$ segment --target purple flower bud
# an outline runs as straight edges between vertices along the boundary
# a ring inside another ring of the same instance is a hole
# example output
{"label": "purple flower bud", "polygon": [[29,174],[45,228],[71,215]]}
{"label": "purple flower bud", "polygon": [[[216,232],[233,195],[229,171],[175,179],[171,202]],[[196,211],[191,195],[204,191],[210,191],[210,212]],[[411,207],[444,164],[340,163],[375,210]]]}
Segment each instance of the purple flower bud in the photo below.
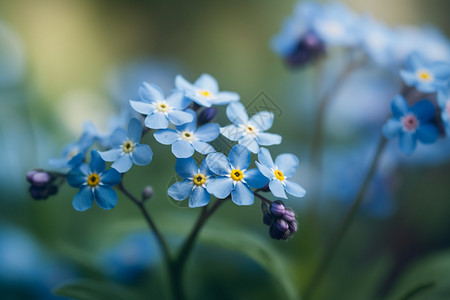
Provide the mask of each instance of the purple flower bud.
{"label": "purple flower bud", "polygon": [[199,126],[203,125],[212,121],[216,115],[217,114],[217,110],[215,108],[211,107],[210,107],[203,110],[198,117],[198,122],[197,120],[198,126]]}
{"label": "purple flower bud", "polygon": [[263,215],[263,223],[266,225],[271,226],[274,221],[275,217],[270,213],[267,213]]}
{"label": "purple flower bud", "polygon": [[298,224],[295,221],[287,223],[289,224],[289,231],[293,233],[297,232],[298,230]]}
{"label": "purple flower bud", "polygon": [[285,58],[286,62],[290,67],[294,68],[298,67],[302,67],[309,63],[314,61],[325,53],[325,45],[318,37],[315,33],[311,32],[307,32],[299,41],[295,49]]}
{"label": "purple flower bud", "polygon": [[275,223],[270,226],[269,233],[271,237],[272,238],[278,240],[282,239],[284,234],[283,234],[284,232],[279,231],[277,228],[276,223]]}
{"label": "purple flower bud", "polygon": [[26,178],[26,179],[29,183],[33,183],[32,180],[33,176],[40,171],[38,170],[35,169],[31,170],[27,173]]}
{"label": "purple flower bud", "polygon": [[289,225],[288,224],[285,220],[281,219],[278,219],[275,224],[276,228],[281,232],[284,232],[289,229]]}
{"label": "purple flower bud", "polygon": [[286,209],[282,217],[285,220],[289,222],[291,222],[295,221],[295,213],[290,209]]}
{"label": "purple flower bud", "polygon": [[49,173],[45,172],[37,171],[31,178],[31,184],[37,187],[43,187],[48,184],[52,181],[52,177]]}
{"label": "purple flower bud", "polygon": [[282,201],[277,200],[271,204],[270,209],[273,215],[278,216],[276,217],[281,217],[285,212],[285,207]]}

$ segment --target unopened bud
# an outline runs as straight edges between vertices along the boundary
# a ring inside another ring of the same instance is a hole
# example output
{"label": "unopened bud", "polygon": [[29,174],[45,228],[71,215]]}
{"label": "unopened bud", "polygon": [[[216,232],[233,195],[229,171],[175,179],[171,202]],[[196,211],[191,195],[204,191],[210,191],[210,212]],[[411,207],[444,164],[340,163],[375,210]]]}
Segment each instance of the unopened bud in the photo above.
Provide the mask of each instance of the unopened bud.
{"label": "unopened bud", "polygon": [[32,179],[35,174],[39,172],[39,170],[33,169],[34,170],[30,170],[26,175],[26,180],[30,183],[32,183]]}
{"label": "unopened bud", "polygon": [[52,181],[52,177],[49,173],[45,172],[36,172],[32,177],[31,181],[32,185],[39,187],[43,187],[47,185]]}
{"label": "unopened bud", "polygon": [[288,224],[285,220],[281,219],[278,219],[275,224],[275,226],[276,226],[278,230],[283,232],[289,229],[289,225]]}
{"label": "unopened bud", "polygon": [[200,126],[210,122],[213,120],[217,113],[217,111],[214,107],[210,107],[205,109],[199,114],[198,119],[198,126]]}
{"label": "unopened bud", "polygon": [[286,209],[282,217],[285,220],[289,222],[291,222],[295,221],[295,213],[290,209]]}
{"label": "unopened bud", "polygon": [[283,202],[279,200],[277,200],[271,204],[270,209],[273,215],[278,216],[276,217],[281,217],[285,212],[285,207]]}
{"label": "unopened bud", "polygon": [[289,231],[293,233],[297,232],[298,230],[298,224],[295,221],[287,223],[289,224]]}
{"label": "unopened bud", "polygon": [[263,223],[266,225],[271,226],[274,221],[275,217],[270,213],[267,213],[263,215]]}
{"label": "unopened bud", "polygon": [[152,187],[151,186],[147,186],[143,189],[142,194],[142,198],[144,201],[148,200],[152,197],[154,192]]}

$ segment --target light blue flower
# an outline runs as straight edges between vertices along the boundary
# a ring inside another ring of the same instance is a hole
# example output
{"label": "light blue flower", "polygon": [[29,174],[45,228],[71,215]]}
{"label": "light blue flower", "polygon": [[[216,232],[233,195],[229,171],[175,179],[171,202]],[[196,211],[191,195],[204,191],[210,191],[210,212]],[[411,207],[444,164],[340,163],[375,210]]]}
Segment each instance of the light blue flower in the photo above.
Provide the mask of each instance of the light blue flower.
{"label": "light blue flower", "polygon": [[431,93],[436,92],[440,89],[446,87],[450,77],[450,64],[441,62],[430,63],[426,61],[417,53],[411,54],[406,63],[406,69],[399,72],[406,85],[416,87],[420,91],[424,93]]}
{"label": "light blue flower", "polygon": [[170,129],[161,129],[154,133],[154,136],[157,141],[165,145],[172,145],[172,153],[178,158],[186,158],[190,157],[194,154],[195,150],[200,153],[205,155],[215,151],[214,147],[213,147],[207,143],[216,139],[220,133],[220,128],[218,124],[212,123],[205,124],[197,129],[196,126],[197,122],[196,119],[196,115],[192,110],[188,110],[188,112],[193,115],[193,121],[180,126],[176,126],[176,130]]}
{"label": "light blue flower", "polygon": [[207,190],[206,187],[209,182],[211,177],[214,175],[210,170],[205,160],[203,160],[199,169],[194,159],[192,157],[184,159],[177,159],[175,169],[178,175],[180,175],[184,180],[180,182],[177,182],[170,186],[167,194],[177,201],[185,200],[189,196],[189,207],[193,208],[207,205],[210,200],[210,194]]}
{"label": "light blue flower", "polygon": [[150,163],[152,159],[153,153],[149,145],[143,144],[139,144],[142,134],[142,125],[137,119],[133,118],[129,121],[128,132],[120,128],[115,130],[111,136],[109,144],[112,144],[112,149],[104,152],[99,152],[102,159],[109,162],[114,162],[111,167],[122,173],[127,172],[131,167],[133,163],[137,165],[144,166]]}
{"label": "light blue flower", "polygon": [[437,96],[437,100],[439,105],[441,109],[441,118],[443,122],[447,136],[450,136],[450,93],[449,88],[438,91]]}
{"label": "light blue flower", "polygon": [[383,133],[386,138],[392,139],[398,136],[399,138],[399,148],[406,154],[412,154],[416,148],[417,140],[425,144],[431,144],[437,141],[439,135],[439,131],[435,124],[432,123],[435,113],[434,105],[428,100],[423,100],[409,107],[403,96],[398,95],[392,100],[391,107],[393,117],[387,121],[383,128]]}
{"label": "light blue flower", "polygon": [[84,211],[90,208],[95,200],[100,207],[104,209],[110,209],[116,206],[118,198],[116,193],[111,186],[118,185],[121,181],[121,174],[114,169],[105,170],[105,163],[96,150],[92,150],[90,166],[83,164],[77,166],[70,171],[67,176],[67,181],[70,186],[80,188],[80,190],[75,196],[73,200],[73,207],[78,211]]}
{"label": "light blue flower", "polygon": [[166,129],[169,125],[169,121],[176,125],[181,125],[192,121],[192,115],[183,111],[190,103],[191,101],[185,98],[182,92],[176,91],[166,98],[165,98],[161,89],[154,85],[144,82],[139,90],[140,101],[136,101],[130,100],[131,107],[136,111],[147,116],[145,120],[145,126],[152,129]]}
{"label": "light blue flower", "polygon": [[223,91],[219,91],[219,87],[217,82],[215,78],[208,74],[202,74],[195,82],[194,84],[191,84],[180,75],[177,75],[175,82],[176,88],[181,91],[183,91],[186,97],[201,106],[209,107],[213,105],[222,105],[237,101],[239,101],[240,97],[237,93],[233,92]]}
{"label": "light blue flower", "polygon": [[241,145],[235,145],[231,150],[228,157],[221,153],[217,152],[209,154],[206,158],[206,162],[210,170],[218,176],[210,180],[206,187],[208,192],[218,198],[223,199],[230,195],[233,202],[238,205],[251,205],[254,201],[254,196],[253,191],[249,188],[260,188],[266,185],[268,181],[260,172],[258,169],[248,169],[250,163],[251,155],[247,148]]}
{"label": "light blue flower", "polygon": [[294,175],[298,166],[298,158],[292,154],[285,153],[278,156],[277,157],[274,164],[270,152],[265,148],[261,148],[258,154],[259,162],[256,162],[257,167],[262,174],[269,179],[269,188],[275,197],[287,199],[286,192],[296,197],[303,197],[306,193],[305,189],[299,185],[287,179]]}
{"label": "light blue flower", "polygon": [[222,135],[233,141],[238,141],[239,144],[244,146],[254,153],[258,153],[259,149],[259,145],[264,146],[276,145],[281,143],[282,138],[280,135],[264,132],[272,127],[274,115],[270,112],[264,111],[254,114],[250,119],[243,105],[239,103],[232,103],[227,107],[226,114],[229,119],[233,124],[221,128],[220,131]]}

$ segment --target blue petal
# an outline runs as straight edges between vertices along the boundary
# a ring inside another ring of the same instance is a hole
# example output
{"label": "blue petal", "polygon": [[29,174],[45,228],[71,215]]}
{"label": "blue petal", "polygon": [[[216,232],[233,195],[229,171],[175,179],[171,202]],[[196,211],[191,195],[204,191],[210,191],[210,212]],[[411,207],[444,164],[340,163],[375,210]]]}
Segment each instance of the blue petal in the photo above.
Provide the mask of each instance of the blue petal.
{"label": "blue petal", "polygon": [[299,185],[298,184],[288,180],[284,180],[286,192],[295,197],[301,197],[305,196],[306,192],[304,188]]}
{"label": "blue petal", "polygon": [[215,78],[208,74],[203,74],[195,81],[194,85],[198,88],[207,90],[215,94],[219,92],[218,84]]}
{"label": "blue petal", "polygon": [[282,139],[281,135],[275,134],[262,132],[256,135],[256,141],[259,145],[264,146],[277,145],[281,143]]}
{"label": "blue petal", "polygon": [[248,169],[244,174],[244,179],[248,186],[252,188],[261,188],[265,186],[268,182],[269,180],[257,169]]}
{"label": "blue petal", "polygon": [[135,148],[131,154],[131,157],[133,161],[136,165],[144,166],[148,164],[152,161],[153,153],[149,145],[143,144],[138,144],[134,146],[136,147]]}
{"label": "blue petal", "polygon": [[225,92],[219,92],[216,97],[216,98],[211,100],[212,104],[217,105],[221,105],[228,104],[232,102],[239,101],[240,99],[240,95],[234,92],[229,92],[223,91]]}
{"label": "blue petal", "polygon": [[232,196],[231,197],[233,202],[238,205],[252,205],[254,202],[254,195],[247,185],[241,182],[237,182],[235,186],[235,189],[231,192]]}
{"label": "blue petal", "polygon": [[400,70],[400,75],[404,82],[407,86],[412,86],[416,84],[417,78],[416,74],[413,72],[402,70]]}
{"label": "blue petal", "polygon": [[194,185],[191,179],[186,179],[180,182],[176,182],[171,186],[169,187],[168,191],[168,195],[172,197],[174,199],[180,201],[186,199],[192,192]]}
{"label": "blue petal", "polygon": [[206,157],[206,161],[209,168],[212,172],[220,176],[229,175],[231,171],[230,165],[230,161],[229,160],[223,153],[216,152],[210,154]]}
{"label": "blue petal", "polygon": [[93,202],[93,195],[92,190],[90,187],[86,186],[82,188],[81,189],[75,196],[72,203],[75,210],[80,211],[84,211],[88,209],[92,206]]}
{"label": "blue petal", "polygon": [[151,114],[154,110],[155,108],[153,104],[140,101],[136,101],[130,100],[130,106],[137,112],[141,114],[147,115]]}
{"label": "blue petal", "polygon": [[399,137],[399,147],[405,154],[409,155],[413,153],[415,149],[416,145],[416,138],[414,134],[410,132],[403,132]]}
{"label": "blue petal", "polygon": [[394,117],[399,118],[403,116],[409,112],[409,107],[406,101],[402,95],[396,95],[392,101],[391,104],[391,109],[394,116]]}
{"label": "blue petal", "polygon": [[217,177],[211,179],[207,182],[206,186],[208,193],[213,195],[218,198],[223,199],[227,197],[231,192],[233,188],[233,181],[231,178],[227,177]]}
{"label": "blue petal", "polygon": [[109,145],[113,146],[111,147],[121,146],[127,139],[127,135],[125,130],[121,128],[118,128],[114,130],[109,137]]}
{"label": "blue petal", "polygon": [[113,186],[118,185],[121,181],[121,174],[117,171],[114,169],[110,169],[105,172],[101,174],[101,178],[100,180],[102,184],[109,186]]}
{"label": "blue petal", "polygon": [[241,145],[245,147],[253,153],[258,153],[260,148],[259,147],[258,143],[253,135],[245,134],[238,140],[239,145]]}
{"label": "blue petal", "polygon": [[[79,188],[80,187],[84,184],[85,184],[87,179],[86,180],[87,175],[78,167],[76,167],[74,168],[68,172],[67,177],[67,181],[70,186]],[[88,167],[85,165],[84,165],[84,166]]]}
{"label": "blue petal", "polygon": [[275,167],[270,153],[268,149],[264,148],[260,148],[260,150],[258,154],[258,159],[261,164],[271,169],[274,169]]}
{"label": "blue petal", "polygon": [[199,173],[198,172],[198,168],[197,164],[193,158],[189,157],[190,158],[181,158],[176,160],[175,170],[177,174],[184,178],[193,178],[195,174]]}
{"label": "blue petal", "polygon": [[402,132],[402,127],[403,127],[401,123],[402,122],[397,119],[391,119],[393,118],[389,119],[383,127],[383,133],[386,138],[389,139],[395,138],[399,133],[401,130]]}
{"label": "blue petal", "polygon": [[206,159],[204,159],[201,164],[200,167],[200,171],[201,173],[206,175],[207,176],[212,176],[214,173],[209,169]]}
{"label": "blue petal", "polygon": [[170,145],[177,141],[180,137],[180,134],[174,130],[172,129],[161,129],[157,131],[154,134],[155,139],[160,143],[166,145]]}
{"label": "blue petal", "polygon": [[111,209],[115,207],[117,203],[118,199],[118,197],[116,193],[113,188],[106,186],[98,186],[94,189],[94,193],[95,199],[97,203],[101,208],[106,209]]}
{"label": "blue petal", "polygon": [[229,159],[232,166],[237,169],[244,170],[242,169],[247,169],[250,165],[250,164],[251,155],[248,149],[241,145],[235,145],[231,150],[229,154]]}
{"label": "blue petal", "polygon": [[97,150],[92,150],[91,153],[91,157],[90,168],[92,172],[100,173],[104,171],[105,167],[105,162],[101,157]]}
{"label": "blue petal", "polygon": [[123,149],[121,148],[115,148],[104,152],[99,152],[99,154],[104,161],[106,161],[110,162],[118,160],[120,156],[123,152]]}
{"label": "blue petal", "polygon": [[151,102],[155,102],[164,100],[164,95],[161,89],[157,86],[153,84],[149,84],[145,82],[143,82],[139,90],[139,95],[141,99],[146,100]]}
{"label": "blue petal", "polygon": [[195,153],[194,148],[191,143],[185,140],[181,139],[172,144],[171,149],[173,154],[178,158],[186,158],[190,157]]}
{"label": "blue petal", "polygon": [[271,128],[273,123],[274,115],[272,112],[263,111],[255,114],[251,117],[249,123],[254,126],[259,130],[261,131],[265,131]]}
{"label": "blue petal", "polygon": [[194,189],[190,197],[189,202],[189,207],[193,208],[198,207],[202,207],[208,204],[210,200],[210,195],[205,188],[199,186]]}
{"label": "blue petal", "polygon": [[290,177],[294,175],[298,166],[299,162],[297,157],[295,155],[286,153],[278,156],[277,157],[275,161],[275,164],[278,169],[278,170],[282,171],[285,177]]}
{"label": "blue petal", "polygon": [[275,176],[274,172],[266,166],[258,162],[255,162],[256,165],[259,170],[263,175],[269,179],[273,179]]}
{"label": "blue petal", "polygon": [[166,99],[166,100],[169,105],[174,108],[179,110],[183,110],[188,107],[191,102],[190,100],[184,97],[184,93],[182,92],[177,91],[173,93]]}
{"label": "blue petal", "polygon": [[135,143],[139,143],[140,140],[142,135],[142,126],[140,121],[135,118],[132,118],[129,122],[127,136],[129,139]]}
{"label": "blue petal", "polygon": [[130,154],[126,153],[124,153],[120,158],[111,165],[111,167],[117,170],[118,172],[123,173],[128,171],[132,166],[133,162],[131,157]]}
{"label": "blue petal", "polygon": [[192,144],[195,150],[200,153],[204,155],[208,155],[207,154],[217,151],[212,146],[207,143],[200,141],[193,141]]}
{"label": "blue petal", "polygon": [[169,121],[167,117],[164,113],[160,112],[154,112],[146,117],[145,122],[145,126],[152,129],[164,129],[168,127],[169,125]]}
{"label": "blue petal", "polygon": [[227,116],[231,122],[237,125],[246,125],[248,122],[248,115],[242,103],[238,102],[233,102],[227,106],[226,112]]}
{"label": "blue petal", "polygon": [[63,168],[68,167],[74,167],[79,165],[83,163],[85,157],[84,153],[79,153],[73,157],[69,160],[67,161],[65,158],[64,161]]}
{"label": "blue petal", "polygon": [[439,137],[439,132],[438,128],[434,125],[430,124],[423,124],[417,129],[416,134],[417,137],[419,141],[425,144],[431,144],[435,142],[436,142]]}
{"label": "blue petal", "polygon": [[233,124],[220,128],[220,133],[227,138],[233,141],[237,141],[244,135],[244,131],[239,127]]}
{"label": "blue petal", "polygon": [[220,127],[218,124],[214,123],[210,123],[202,126],[198,128],[195,132],[195,136],[202,141],[206,142],[210,142],[216,139],[220,133]]}
{"label": "blue petal", "polygon": [[425,65],[425,63],[417,52],[413,52],[413,53],[409,55],[405,63],[407,69],[411,71],[415,71],[421,68]]}
{"label": "blue petal", "polygon": [[432,119],[434,117],[435,113],[435,108],[433,104],[429,101],[427,100],[423,100],[416,103],[411,107],[411,111],[417,116],[420,121],[428,121]]}
{"label": "blue petal", "polygon": [[193,85],[190,83],[185,79],[184,79],[182,75],[177,75],[175,79],[175,85],[178,90],[182,91],[186,90],[190,90],[194,89]]}
{"label": "blue petal", "polygon": [[177,126],[180,125],[193,121],[193,116],[189,113],[182,111],[177,110],[173,110],[168,113],[168,117],[170,121],[171,122],[175,125]]}
{"label": "blue petal", "polygon": [[190,109],[186,109],[185,112],[189,113],[193,116],[193,120],[190,122],[186,123],[182,125],[176,126],[177,131],[189,131],[193,132],[196,130],[197,126],[197,117],[196,113],[192,110]]}
{"label": "blue petal", "polygon": [[269,183],[269,188],[275,197],[287,199],[287,197],[284,190],[284,187],[281,181],[277,179],[271,179]]}

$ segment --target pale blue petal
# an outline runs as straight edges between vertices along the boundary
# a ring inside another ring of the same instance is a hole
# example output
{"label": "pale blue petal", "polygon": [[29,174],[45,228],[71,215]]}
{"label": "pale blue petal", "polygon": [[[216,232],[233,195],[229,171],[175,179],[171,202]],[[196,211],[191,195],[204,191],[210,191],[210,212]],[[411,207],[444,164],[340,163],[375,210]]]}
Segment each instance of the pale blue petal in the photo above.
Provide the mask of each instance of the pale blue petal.
{"label": "pale blue petal", "polygon": [[123,144],[127,139],[127,134],[125,130],[121,128],[116,128],[111,134],[109,138],[109,144],[114,147],[117,146],[122,146]]}
{"label": "pale blue petal", "polygon": [[201,173],[206,175],[207,176],[212,176],[214,173],[209,169],[206,159],[204,159],[201,164],[200,169],[200,171]]}
{"label": "pale blue petal", "polygon": [[413,72],[402,70],[400,70],[400,75],[404,82],[407,86],[412,86],[416,83],[417,79],[417,75]]}
{"label": "pale blue petal", "polygon": [[272,112],[263,111],[255,114],[251,117],[249,123],[254,126],[259,130],[261,131],[265,131],[271,128],[273,123],[274,115]]}
{"label": "pale blue petal", "polygon": [[164,113],[160,112],[154,112],[146,117],[145,122],[145,126],[152,129],[164,129],[168,127],[169,125],[169,121],[167,117]]}
{"label": "pale blue petal", "polygon": [[121,181],[121,174],[117,171],[114,169],[110,169],[105,172],[101,174],[100,182],[105,185],[111,186],[118,185]]}
{"label": "pale blue petal", "polygon": [[200,187],[195,188],[192,193],[189,200],[189,207],[193,208],[198,207],[202,207],[208,204],[210,200],[210,195],[205,188],[198,186]]}
{"label": "pale blue petal", "polygon": [[405,154],[409,155],[413,153],[415,149],[416,145],[416,139],[413,133],[409,132],[405,132],[399,136],[399,147]]}
{"label": "pale blue petal", "polygon": [[391,109],[394,116],[394,117],[399,118],[405,115],[409,112],[409,107],[406,101],[403,96],[399,95],[398,95],[396,96],[395,96],[391,103]]}
{"label": "pale blue petal", "polygon": [[214,147],[210,145],[207,143],[200,141],[193,141],[192,144],[195,150],[200,153],[204,155],[206,155],[215,151]]}
{"label": "pale blue petal", "polygon": [[288,180],[284,180],[286,192],[295,197],[304,197],[306,193],[305,189],[296,183],[293,182]]}
{"label": "pale blue petal", "polygon": [[161,129],[157,131],[154,134],[155,139],[160,143],[166,145],[170,145],[177,141],[180,137],[180,134],[174,130],[172,129]]}
{"label": "pale blue petal", "polygon": [[278,170],[282,171],[285,177],[290,177],[294,175],[298,166],[299,162],[297,157],[296,156],[292,154],[285,153],[278,156],[277,157],[275,161],[275,165],[278,169]]}
{"label": "pale blue petal", "polygon": [[240,97],[238,93],[232,92],[222,91],[224,92],[219,92],[216,96],[216,98],[211,100],[212,104],[215,105],[223,105],[228,104],[232,102],[239,101],[240,99]]}
{"label": "pale blue petal", "polygon": [[218,84],[215,78],[208,74],[203,74],[195,81],[194,85],[198,88],[207,90],[215,94],[219,92]]}
{"label": "pale blue petal", "polygon": [[92,190],[90,187],[86,186],[82,188],[81,189],[75,196],[72,203],[75,210],[80,211],[85,211],[91,207],[93,203],[93,195]]}
{"label": "pale blue petal", "polygon": [[269,168],[274,169],[275,167],[270,153],[268,149],[264,148],[260,148],[260,150],[258,153],[258,159],[260,163]]}
{"label": "pale blue petal", "polygon": [[188,107],[191,102],[190,100],[184,97],[184,93],[179,91],[177,91],[168,96],[166,100],[169,105],[174,108],[181,110],[183,110]]}
{"label": "pale blue petal", "polygon": [[211,153],[206,157],[206,161],[209,168],[212,172],[218,175],[224,176],[225,175],[229,175],[231,171],[230,165],[230,161],[229,160],[223,153],[215,152],[216,153]]}
{"label": "pale blue petal", "polygon": [[233,202],[238,205],[252,205],[254,202],[254,195],[247,185],[241,182],[237,182],[234,189],[231,193],[231,197]]}
{"label": "pale blue petal", "polygon": [[176,182],[168,188],[168,195],[172,197],[174,199],[180,201],[186,199],[192,192],[194,185],[192,181],[193,180],[186,179],[180,182]]}
{"label": "pale blue petal", "polygon": [[428,121],[435,117],[435,109],[434,105],[429,101],[427,100],[423,100],[416,103],[411,107],[411,111],[415,114],[420,121]]}
{"label": "pale blue petal", "polygon": [[178,126],[176,126],[177,131],[181,131],[180,132],[184,131],[188,131],[193,132],[196,130],[197,126],[197,117],[196,113],[192,110],[190,109],[188,109],[184,111],[192,115],[193,119],[192,121]]}
{"label": "pale blue petal", "polygon": [[126,153],[119,158],[119,159],[113,163],[111,167],[117,170],[118,172],[123,173],[128,171],[132,166],[133,162],[131,157],[130,154]]}
{"label": "pale blue petal", "polygon": [[226,112],[227,116],[231,122],[237,125],[246,125],[248,122],[248,115],[242,103],[238,102],[233,102],[227,106]]}
{"label": "pale blue petal", "polygon": [[251,160],[250,162],[251,156],[251,155],[247,148],[241,145],[235,145],[231,150],[229,154],[229,159],[232,166],[237,169],[244,170],[242,169],[246,169],[250,166]]}
{"label": "pale blue petal", "polygon": [[248,186],[252,188],[261,188],[265,186],[268,182],[269,180],[257,169],[250,169],[244,172],[244,179]]}
{"label": "pale blue petal", "polygon": [[198,128],[195,132],[195,136],[200,140],[206,142],[210,142],[216,139],[220,133],[220,127],[218,124],[214,123],[210,123],[202,126]]}
{"label": "pale blue petal", "polygon": [[140,121],[135,118],[132,118],[129,123],[128,128],[127,137],[132,141],[135,143],[139,143],[140,140],[142,135],[142,126]]}
{"label": "pale blue petal", "polygon": [[208,181],[206,186],[208,193],[213,195],[218,198],[223,199],[227,197],[231,192],[233,188],[233,181],[231,178],[227,177],[215,177],[217,178],[213,178]]}
{"label": "pale blue petal", "polygon": [[406,68],[411,71],[415,71],[421,68],[425,65],[425,62],[421,59],[420,55],[416,52],[414,52],[408,57],[405,63]]}
{"label": "pale blue petal", "polygon": [[273,171],[266,166],[258,162],[255,162],[256,165],[259,170],[263,175],[269,179],[271,179],[275,176]]}
{"label": "pale blue petal", "polygon": [[155,102],[164,100],[164,95],[161,89],[157,86],[153,84],[149,84],[145,82],[143,82],[139,90],[139,95],[141,99],[146,100],[151,102]]}
{"label": "pale blue petal", "polygon": [[170,121],[171,122],[175,125],[177,126],[180,125],[193,121],[193,117],[190,113],[182,111],[177,110],[173,110],[168,113],[168,117]]}
{"label": "pale blue petal", "polygon": [[194,175],[198,173],[198,168],[197,164],[193,158],[189,157],[190,158],[181,158],[176,160],[175,169],[177,173],[177,174],[184,178],[190,178],[194,177]]}
{"label": "pale blue petal", "polygon": [[271,179],[269,183],[269,188],[275,197],[287,199],[287,197],[284,190],[284,187],[281,181],[277,179]]}
{"label": "pale blue petal", "polygon": [[149,145],[143,144],[138,144],[134,146],[136,147],[135,148],[131,154],[131,157],[133,161],[136,165],[144,166],[148,164],[152,161],[153,153]]}
{"label": "pale blue petal", "polygon": [[91,157],[90,168],[92,172],[100,173],[104,171],[105,167],[105,162],[100,156],[100,155],[97,150],[92,150],[91,153]]}
{"label": "pale blue petal", "polygon": [[100,155],[103,160],[106,161],[110,162],[118,160],[120,156],[123,152],[123,149],[121,148],[115,148],[104,152],[99,152]]}
{"label": "pale blue petal", "polygon": [[401,121],[400,121],[397,119],[389,119],[383,127],[383,133],[386,138],[389,139],[395,138],[399,133],[402,129],[403,125],[402,127]]}
{"label": "pale blue petal", "polygon": [[195,89],[194,86],[185,79],[180,75],[177,75],[175,79],[175,85],[178,90],[182,91],[187,90],[191,90]]}
{"label": "pale blue petal", "polygon": [[117,203],[118,199],[118,197],[116,193],[113,188],[106,186],[98,186],[94,189],[94,193],[95,199],[97,203],[101,208],[106,209],[111,209],[115,207]]}
{"label": "pale blue petal", "polygon": [[130,104],[133,109],[137,112],[141,114],[147,115],[151,114],[154,110],[155,108],[153,104],[140,101],[138,101],[130,100]]}
{"label": "pale blue petal", "polygon": [[244,134],[239,140],[238,143],[243,146],[245,147],[253,153],[258,153],[260,148],[254,136],[248,134]]}
{"label": "pale blue petal", "polygon": [[237,141],[244,135],[244,131],[239,127],[233,124],[220,128],[220,133],[227,138],[232,141]]}
{"label": "pale blue petal", "polygon": [[431,124],[423,124],[417,129],[416,134],[416,135],[420,142],[424,143],[425,144],[431,144],[435,142],[436,142],[439,137],[439,131],[437,127],[435,125]]}
{"label": "pale blue petal", "polygon": [[276,134],[262,132],[258,134],[257,133],[256,139],[257,143],[262,146],[264,146],[277,145],[281,143],[282,139],[282,138],[280,135]]}
{"label": "pale blue petal", "polygon": [[191,143],[185,140],[179,140],[172,144],[171,149],[173,154],[178,158],[186,158],[190,157],[195,153],[194,148]]}

